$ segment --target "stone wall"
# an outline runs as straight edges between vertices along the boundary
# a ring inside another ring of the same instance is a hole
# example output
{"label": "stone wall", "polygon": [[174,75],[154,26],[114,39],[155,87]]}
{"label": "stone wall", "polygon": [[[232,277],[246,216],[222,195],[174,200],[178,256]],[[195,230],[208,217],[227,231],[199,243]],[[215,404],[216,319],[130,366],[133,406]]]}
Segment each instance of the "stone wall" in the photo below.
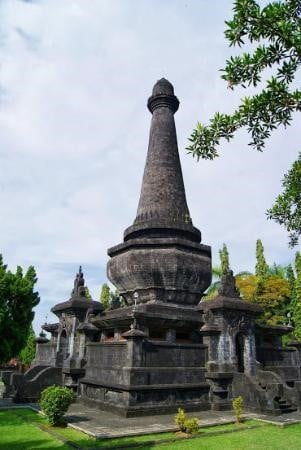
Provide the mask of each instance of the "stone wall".
{"label": "stone wall", "polygon": [[35,366],[54,366],[56,363],[56,343],[48,342],[50,343],[37,344],[37,348],[35,358],[32,365]]}
{"label": "stone wall", "polygon": [[165,342],[145,341],[143,345],[144,361],[144,366],[149,367],[201,367],[205,368],[207,352],[207,346],[200,344],[169,344]]}
{"label": "stone wall", "polygon": [[281,377],[283,381],[289,381],[300,380],[300,362],[299,353],[296,348],[288,347],[259,346],[261,347],[257,347],[257,360],[262,364],[264,369],[273,372],[277,374]]}

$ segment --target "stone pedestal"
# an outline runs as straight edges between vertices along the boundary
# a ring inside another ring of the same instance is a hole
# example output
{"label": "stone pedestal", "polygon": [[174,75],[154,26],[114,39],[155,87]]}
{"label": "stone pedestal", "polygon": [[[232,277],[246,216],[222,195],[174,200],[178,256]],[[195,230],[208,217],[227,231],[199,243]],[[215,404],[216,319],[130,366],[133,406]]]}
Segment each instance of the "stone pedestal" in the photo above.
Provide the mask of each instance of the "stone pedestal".
{"label": "stone pedestal", "polygon": [[[99,342],[87,344],[87,360],[85,377],[81,381],[81,401],[128,416],[135,416],[143,414],[158,414],[166,412],[175,412],[180,406],[188,410],[209,409],[209,385],[205,378],[207,351],[207,346],[201,343],[198,331],[202,324],[200,315],[194,308],[162,303],[155,304],[140,304],[135,307],[126,307],[119,310],[108,311],[105,315],[94,318],[92,323],[102,331],[105,338]],[[114,330],[119,330],[119,341]]]}

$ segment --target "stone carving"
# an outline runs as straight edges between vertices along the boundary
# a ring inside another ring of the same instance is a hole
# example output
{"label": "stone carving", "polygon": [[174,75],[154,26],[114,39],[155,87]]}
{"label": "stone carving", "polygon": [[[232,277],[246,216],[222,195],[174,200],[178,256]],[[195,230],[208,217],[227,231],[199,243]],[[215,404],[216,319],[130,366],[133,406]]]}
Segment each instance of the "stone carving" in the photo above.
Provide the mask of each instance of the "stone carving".
{"label": "stone carving", "polygon": [[239,316],[234,312],[229,311],[224,313],[224,322],[227,326],[227,330],[228,334],[233,335],[237,333],[238,332],[242,332],[247,333],[250,328],[250,321],[245,315],[241,315]]}
{"label": "stone carving", "polygon": [[59,324],[59,333],[61,334],[62,331],[65,330],[68,337],[70,334],[72,330],[72,323],[68,318],[65,313],[63,313]]}
{"label": "stone carving", "polygon": [[219,289],[218,294],[225,297],[236,298],[240,298],[240,293],[236,286],[235,281],[232,270],[228,270],[222,275],[221,282],[221,286]]}
{"label": "stone carving", "polygon": [[206,324],[211,325],[215,323],[214,315],[210,309],[208,309],[204,314],[204,320]]}

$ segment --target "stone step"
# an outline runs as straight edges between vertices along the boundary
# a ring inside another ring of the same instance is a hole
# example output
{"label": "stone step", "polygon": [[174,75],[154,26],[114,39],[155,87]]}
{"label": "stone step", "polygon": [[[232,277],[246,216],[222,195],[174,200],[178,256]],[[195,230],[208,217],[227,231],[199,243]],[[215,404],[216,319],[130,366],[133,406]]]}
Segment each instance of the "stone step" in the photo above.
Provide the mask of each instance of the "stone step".
{"label": "stone step", "polygon": [[297,408],[293,407],[289,407],[286,409],[281,410],[281,414],[285,414],[295,412],[297,411]]}
{"label": "stone step", "polygon": [[288,408],[291,408],[292,405],[288,403],[284,404],[280,404],[279,407],[281,410],[284,410]]}
{"label": "stone step", "polygon": [[288,401],[282,398],[281,397],[278,401],[278,403],[281,414],[284,414],[293,412],[297,411],[297,408],[296,408]]}

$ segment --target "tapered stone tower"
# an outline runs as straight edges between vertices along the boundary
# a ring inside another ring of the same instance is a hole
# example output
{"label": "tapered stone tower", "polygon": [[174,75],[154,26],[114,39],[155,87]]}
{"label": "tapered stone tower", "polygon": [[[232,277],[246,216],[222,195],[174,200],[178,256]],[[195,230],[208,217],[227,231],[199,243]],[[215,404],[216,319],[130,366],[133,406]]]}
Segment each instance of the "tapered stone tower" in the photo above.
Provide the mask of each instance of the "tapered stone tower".
{"label": "tapered stone tower", "polygon": [[148,107],[153,116],[151,125],[148,151],[137,214],[134,224],[124,231],[124,243],[109,249],[108,253],[111,258],[108,264],[108,276],[129,305],[133,304],[134,292],[138,303],[159,302],[187,305],[196,305],[200,300],[200,296],[211,283],[211,257],[210,248],[201,244],[201,232],[193,226],[186,200],[184,184],[178,151],[174,114],[178,110],[179,103],[171,83],[163,78],[156,83],[151,96],[148,101]]}

